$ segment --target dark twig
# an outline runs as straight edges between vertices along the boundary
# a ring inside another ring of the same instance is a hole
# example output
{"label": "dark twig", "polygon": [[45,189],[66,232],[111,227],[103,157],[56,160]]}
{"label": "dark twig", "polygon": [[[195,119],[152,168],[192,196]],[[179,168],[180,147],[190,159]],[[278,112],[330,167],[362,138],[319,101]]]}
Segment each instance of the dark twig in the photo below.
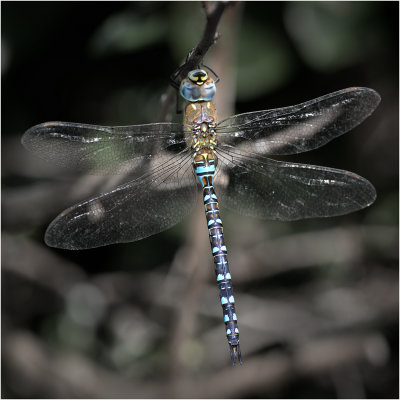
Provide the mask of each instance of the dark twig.
{"label": "dark twig", "polygon": [[203,2],[203,6],[206,13],[207,23],[201,39],[197,46],[191,51],[184,65],[181,69],[178,78],[182,78],[186,76],[189,71],[200,65],[205,55],[211,46],[218,40],[219,36],[216,30],[223,13],[230,2],[223,2],[211,3],[215,7],[211,7],[210,2]]}
{"label": "dark twig", "polygon": [[[204,8],[207,20],[205,28],[202,37],[196,47],[191,50],[184,64],[174,78],[179,83],[188,73],[190,71],[196,68],[201,64],[204,57],[209,49],[218,39],[220,35],[216,31],[220,20],[225,10],[230,3],[228,2],[218,2],[214,3],[210,2],[203,2],[203,8]],[[176,95],[175,89],[170,86],[161,98],[161,106],[158,121],[166,121]]]}

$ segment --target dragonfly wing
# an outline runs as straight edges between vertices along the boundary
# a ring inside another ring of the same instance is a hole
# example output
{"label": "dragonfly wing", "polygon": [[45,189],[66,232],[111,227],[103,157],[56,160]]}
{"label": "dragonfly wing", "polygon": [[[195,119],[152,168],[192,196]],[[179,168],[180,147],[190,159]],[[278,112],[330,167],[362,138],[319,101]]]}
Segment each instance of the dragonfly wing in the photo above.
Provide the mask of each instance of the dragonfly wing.
{"label": "dragonfly wing", "polygon": [[270,110],[259,111],[236,115],[226,119],[219,124],[217,128],[218,140],[222,143],[233,146],[239,145],[238,149],[263,155],[284,155],[300,153],[320,147],[358,125],[371,114],[380,102],[380,95],[372,89],[360,87],[354,87],[335,92],[298,105]]}
{"label": "dragonfly wing", "polygon": [[140,125],[113,127],[64,122],[47,122],[33,127],[26,131],[21,141],[25,147],[44,159],[66,168],[94,173],[106,174],[125,173],[133,168],[143,160],[150,157],[153,152],[163,150],[177,152],[184,148],[185,142],[183,133],[184,125],[173,123],[159,123]]}
{"label": "dragonfly wing", "polygon": [[126,184],[119,186],[111,191],[75,205],[61,213],[50,225],[46,232],[45,241],[49,246],[73,250],[86,249],[117,243],[129,242],[139,240],[169,228],[176,224],[189,213],[195,203],[197,196],[197,186],[193,175],[190,157],[187,153],[183,155],[178,155],[154,168],[147,174]]}
{"label": "dragonfly wing", "polygon": [[250,158],[245,155],[227,155],[218,151],[220,168],[215,180],[216,190],[222,205],[245,215],[261,218],[288,221],[306,218],[335,216],[349,213],[366,207],[373,203],[376,197],[376,192],[372,184],[362,177],[351,172],[319,166],[276,161],[266,158],[256,157]]}

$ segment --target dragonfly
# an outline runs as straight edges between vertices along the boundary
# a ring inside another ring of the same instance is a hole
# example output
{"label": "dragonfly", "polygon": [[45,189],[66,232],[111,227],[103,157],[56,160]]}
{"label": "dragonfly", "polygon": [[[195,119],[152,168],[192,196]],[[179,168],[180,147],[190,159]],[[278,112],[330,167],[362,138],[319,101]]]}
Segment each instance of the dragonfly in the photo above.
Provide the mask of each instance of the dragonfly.
{"label": "dragonfly", "polygon": [[297,105],[234,115],[218,123],[214,101],[217,81],[204,69],[199,68],[189,72],[177,88],[185,103],[182,123],[167,122],[115,127],[65,122],[47,122],[31,127],[22,137],[22,144],[40,157],[65,167],[97,174],[127,174],[140,171],[135,177],[111,190],[72,206],[59,214],[50,224],[45,234],[45,244],[57,248],[77,250],[140,240],[170,228],[181,221],[193,208],[200,192],[203,199],[208,230],[226,333],[232,364],[242,363],[237,317],[219,204],[245,215],[265,219],[291,221],[306,218],[338,216],[359,210],[372,204],[376,197],[375,188],[368,180],[352,172],[320,166],[275,160],[268,157],[296,154],[316,149],[357,126],[373,112],[380,102],[380,95],[372,89],[363,87],[349,87]]}

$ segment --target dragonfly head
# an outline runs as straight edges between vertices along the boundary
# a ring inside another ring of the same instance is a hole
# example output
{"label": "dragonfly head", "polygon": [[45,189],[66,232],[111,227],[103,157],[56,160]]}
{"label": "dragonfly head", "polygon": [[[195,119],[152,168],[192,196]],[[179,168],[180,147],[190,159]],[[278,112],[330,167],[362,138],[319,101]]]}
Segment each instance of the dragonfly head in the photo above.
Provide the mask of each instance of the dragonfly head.
{"label": "dragonfly head", "polygon": [[216,87],[215,82],[212,78],[208,76],[207,72],[201,69],[197,69],[189,72],[187,78],[183,79],[181,83],[179,91],[182,97],[186,100],[190,102],[204,101],[208,101],[212,99],[216,92]]}
{"label": "dragonfly head", "polygon": [[201,69],[195,69],[197,70],[193,70],[188,73],[188,79],[192,82],[200,86],[201,86],[207,81],[208,77],[208,75],[206,71]]}

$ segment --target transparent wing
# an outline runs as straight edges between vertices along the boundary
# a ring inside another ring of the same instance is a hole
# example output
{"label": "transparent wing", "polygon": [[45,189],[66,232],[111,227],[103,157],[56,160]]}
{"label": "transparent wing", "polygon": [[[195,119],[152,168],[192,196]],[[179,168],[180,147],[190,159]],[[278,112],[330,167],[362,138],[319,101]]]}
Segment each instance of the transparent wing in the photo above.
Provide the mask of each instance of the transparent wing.
{"label": "transparent wing", "polygon": [[195,203],[197,196],[197,185],[193,174],[189,154],[184,154],[163,160],[147,174],[140,178],[118,187],[111,191],[75,205],[62,212],[49,226],[45,235],[45,241],[49,246],[73,250],[93,248],[110,244],[135,241],[149,236],[169,228],[176,224],[189,213]]}
{"label": "transparent wing", "polygon": [[184,125],[173,123],[159,123],[140,125],[112,127],[64,122],[47,122],[33,127],[26,131],[21,141],[25,147],[42,158],[53,162],[63,167],[94,173],[108,174],[123,173],[130,171],[144,159],[151,157],[153,153],[162,150],[168,150],[174,152],[178,152],[184,148],[185,142],[183,133]]}
{"label": "transparent wing", "polygon": [[380,95],[372,89],[359,87],[354,87],[335,92],[301,104],[283,108],[246,113],[233,116],[222,121],[217,128],[217,136],[220,143],[233,146],[240,145],[238,149],[254,153],[266,155],[285,155],[305,152],[319,147],[350,130],[359,124],[371,114],[380,102]]}
{"label": "transparent wing", "polygon": [[267,219],[282,220],[296,220],[306,218],[335,216],[349,213],[363,208],[373,203],[376,197],[376,192],[372,184],[362,177],[351,172],[324,167],[302,164],[275,161],[267,158],[254,156],[238,152],[234,154],[219,150],[218,155],[219,169],[215,180],[216,192],[221,205],[236,211],[244,215]]}

